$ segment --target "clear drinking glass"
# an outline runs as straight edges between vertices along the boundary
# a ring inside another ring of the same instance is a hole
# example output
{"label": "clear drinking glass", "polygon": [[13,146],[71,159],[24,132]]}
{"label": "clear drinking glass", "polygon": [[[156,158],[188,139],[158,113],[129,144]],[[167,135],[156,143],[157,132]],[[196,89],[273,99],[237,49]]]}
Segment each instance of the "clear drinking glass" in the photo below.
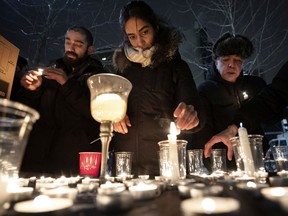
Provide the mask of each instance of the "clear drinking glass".
{"label": "clear drinking glass", "polygon": [[[252,157],[253,158],[248,158],[244,153],[243,147],[240,144],[240,142],[239,137],[234,137],[230,139],[232,143],[234,155],[235,157],[237,167],[237,171],[238,171],[251,177],[255,177],[255,172],[262,171],[264,170],[264,159],[263,148],[262,144],[263,136],[261,135],[248,135],[248,137],[250,145],[249,147],[251,151]],[[245,171],[245,165],[248,166],[253,166],[255,171],[253,173],[247,172],[247,168]]]}
{"label": "clear drinking glass", "polygon": [[[171,141],[167,140],[162,141],[158,142],[160,149],[159,155],[160,159],[159,163],[161,167],[160,168],[161,173],[159,174],[162,176],[172,185],[174,185],[175,184],[177,180],[186,178],[186,151],[187,141],[185,140],[176,140],[177,148],[177,153],[176,151],[178,161],[176,161],[178,169],[177,170],[173,170],[175,166],[174,165],[175,161],[171,161],[171,154],[169,146]],[[176,175],[176,179],[174,178]]]}
{"label": "clear drinking glass", "polygon": [[288,171],[288,146],[274,146],[272,149],[273,156],[276,163],[277,168],[278,172],[284,171]]}
{"label": "clear drinking glass", "polygon": [[116,170],[116,176],[120,177],[124,177],[131,176],[132,168],[132,161],[133,153],[131,152],[115,152]]}
{"label": "clear drinking glass", "polygon": [[203,159],[203,149],[191,149],[193,150],[188,150],[188,167],[189,165],[188,173],[191,175],[198,175],[207,174],[209,173],[207,169],[204,164]]}
{"label": "clear drinking glass", "polygon": [[11,101],[6,99],[0,99],[0,194],[1,192],[0,201],[0,215],[3,210],[1,205],[8,199],[6,187],[7,183],[12,178],[18,178],[19,170],[25,150],[28,138],[33,125],[39,118],[39,113],[33,109],[20,103]]}
{"label": "clear drinking glass", "polygon": [[218,173],[220,174],[226,172],[227,167],[226,166],[226,149],[212,149],[210,160],[211,160],[211,169],[213,173]]}

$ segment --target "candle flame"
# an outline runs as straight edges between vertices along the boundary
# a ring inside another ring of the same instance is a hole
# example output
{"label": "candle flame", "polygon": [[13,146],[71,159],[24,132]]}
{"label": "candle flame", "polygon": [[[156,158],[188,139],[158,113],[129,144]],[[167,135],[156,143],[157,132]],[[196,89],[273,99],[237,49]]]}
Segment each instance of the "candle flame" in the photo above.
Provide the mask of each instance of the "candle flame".
{"label": "candle flame", "polygon": [[204,198],[201,204],[205,212],[210,213],[214,211],[215,211],[216,207],[216,203],[213,199],[209,198]]}
{"label": "candle flame", "polygon": [[170,125],[170,134],[168,136],[168,140],[171,140],[176,141],[177,139],[177,135],[181,134],[180,133],[180,131],[176,126],[175,122],[171,122]]}
{"label": "candle flame", "polygon": [[170,125],[170,133],[172,136],[176,136],[177,135],[177,131],[176,126],[174,122],[171,122]]}

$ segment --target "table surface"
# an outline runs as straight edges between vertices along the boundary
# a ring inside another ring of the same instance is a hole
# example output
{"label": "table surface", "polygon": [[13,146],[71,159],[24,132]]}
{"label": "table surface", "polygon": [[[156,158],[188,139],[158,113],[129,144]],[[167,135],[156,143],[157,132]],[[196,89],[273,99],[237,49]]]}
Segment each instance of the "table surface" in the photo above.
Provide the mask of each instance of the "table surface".
{"label": "table surface", "polygon": [[[105,212],[97,210],[95,203],[96,193],[85,193],[79,194],[73,206],[67,210],[62,212],[55,212],[43,214],[36,214],[39,215],[51,215],[84,216],[108,216],[112,215],[131,216],[176,216],[180,216],[184,215],[182,212],[180,207],[181,203],[184,199],[180,197],[180,195],[177,188],[169,189],[163,192],[160,196],[153,199],[142,201],[135,201],[132,208],[126,211],[122,212],[117,211]],[[250,192],[244,191],[240,191],[233,187],[226,184],[222,196],[227,196],[235,198],[240,201],[241,206],[239,212],[235,215],[242,216],[288,216],[288,212],[284,212],[280,206],[277,203],[269,201],[259,194],[255,194]],[[17,216],[22,214],[14,212],[12,207],[4,216]]]}

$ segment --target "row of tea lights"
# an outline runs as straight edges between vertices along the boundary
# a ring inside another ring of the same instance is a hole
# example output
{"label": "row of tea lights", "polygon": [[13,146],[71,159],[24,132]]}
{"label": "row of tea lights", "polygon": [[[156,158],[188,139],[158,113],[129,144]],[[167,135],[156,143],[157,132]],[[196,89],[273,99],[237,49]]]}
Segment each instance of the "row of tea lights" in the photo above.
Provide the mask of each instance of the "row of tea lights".
{"label": "row of tea lights", "polygon": [[[42,177],[38,179],[34,178],[26,179],[19,179],[8,186],[8,192],[10,195],[9,201],[17,202],[14,207],[15,211],[28,213],[29,212],[39,212],[55,211],[63,208],[69,208],[73,203],[76,198],[78,193],[87,192],[96,192],[96,196],[109,196],[114,203],[118,196],[127,196],[132,208],[132,204],[131,200],[142,200],[155,198],[161,194],[163,187],[160,181],[150,181],[148,176],[141,176],[141,178],[137,179],[124,180],[122,183],[118,182],[112,182],[108,181],[104,184],[100,184],[98,179],[86,177],[87,178],[77,177],[61,177],[57,179],[49,177]],[[34,199],[20,202],[19,201],[31,198],[33,195],[34,189],[41,195],[35,197]],[[112,203],[103,203],[103,199],[97,199],[96,205],[104,205],[108,206]],[[28,186],[34,181],[34,188]],[[39,205],[40,201],[46,204],[44,205]],[[57,202],[57,205],[54,203]]]}
{"label": "row of tea lights", "polygon": [[[75,177],[70,178],[62,177],[57,179],[42,177],[39,179],[30,178],[28,182],[35,181],[35,189],[41,194],[32,200],[29,200],[16,203],[14,209],[19,212],[41,212],[54,211],[71,207],[78,193],[92,191],[97,191],[96,196],[96,207],[101,210],[108,210],[110,205],[115,206],[115,202],[120,209],[131,208],[134,200],[142,200],[155,198],[160,195],[165,188],[165,183],[161,179],[153,180],[149,180],[149,176],[141,176],[137,179],[131,179],[120,182],[112,182],[108,181],[103,184],[99,184],[99,179]],[[184,213],[198,211],[198,214],[202,210],[202,214],[215,214],[221,212],[233,211],[239,207],[239,202],[233,198],[215,197],[222,191],[219,184],[208,187],[204,185],[204,187],[195,187],[191,191],[190,198],[181,202],[181,208]],[[262,184],[248,181],[242,182],[236,184],[236,188],[243,190],[260,193],[267,198],[282,203],[287,202],[288,198],[288,187],[270,187],[266,184]],[[12,184],[8,187],[8,191],[11,195],[11,200],[16,201],[31,198],[34,188],[28,187],[27,180],[18,179],[18,186]],[[182,183],[192,181],[187,179],[178,184],[178,189],[181,196],[181,186],[186,186]],[[208,190],[212,193],[196,193],[201,196],[195,196],[195,191]],[[68,187],[72,184],[76,184],[76,188]],[[190,206],[198,206],[197,210]],[[40,202],[45,204],[38,205]],[[189,191],[192,187],[190,189],[187,183]]]}

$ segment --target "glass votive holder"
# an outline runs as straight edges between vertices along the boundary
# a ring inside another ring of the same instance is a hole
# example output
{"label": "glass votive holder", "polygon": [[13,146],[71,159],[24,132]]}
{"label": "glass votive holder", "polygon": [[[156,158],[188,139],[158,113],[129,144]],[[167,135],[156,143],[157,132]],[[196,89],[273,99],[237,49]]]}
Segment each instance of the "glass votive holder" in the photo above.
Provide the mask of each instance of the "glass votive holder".
{"label": "glass votive holder", "polygon": [[212,149],[210,160],[211,160],[211,167],[212,173],[216,174],[215,175],[219,174],[223,175],[223,173],[225,173],[227,168],[226,163],[226,149]]}
{"label": "glass votive holder", "polygon": [[187,141],[185,140],[180,140],[172,141],[169,140],[159,141],[158,144],[160,149],[159,154],[160,175],[163,176],[165,180],[169,185],[173,186],[181,179],[185,179],[186,177],[186,151]]}
{"label": "glass votive holder", "polygon": [[116,177],[124,177],[131,176],[132,169],[132,165],[133,153],[131,152],[115,152],[116,171]]}

